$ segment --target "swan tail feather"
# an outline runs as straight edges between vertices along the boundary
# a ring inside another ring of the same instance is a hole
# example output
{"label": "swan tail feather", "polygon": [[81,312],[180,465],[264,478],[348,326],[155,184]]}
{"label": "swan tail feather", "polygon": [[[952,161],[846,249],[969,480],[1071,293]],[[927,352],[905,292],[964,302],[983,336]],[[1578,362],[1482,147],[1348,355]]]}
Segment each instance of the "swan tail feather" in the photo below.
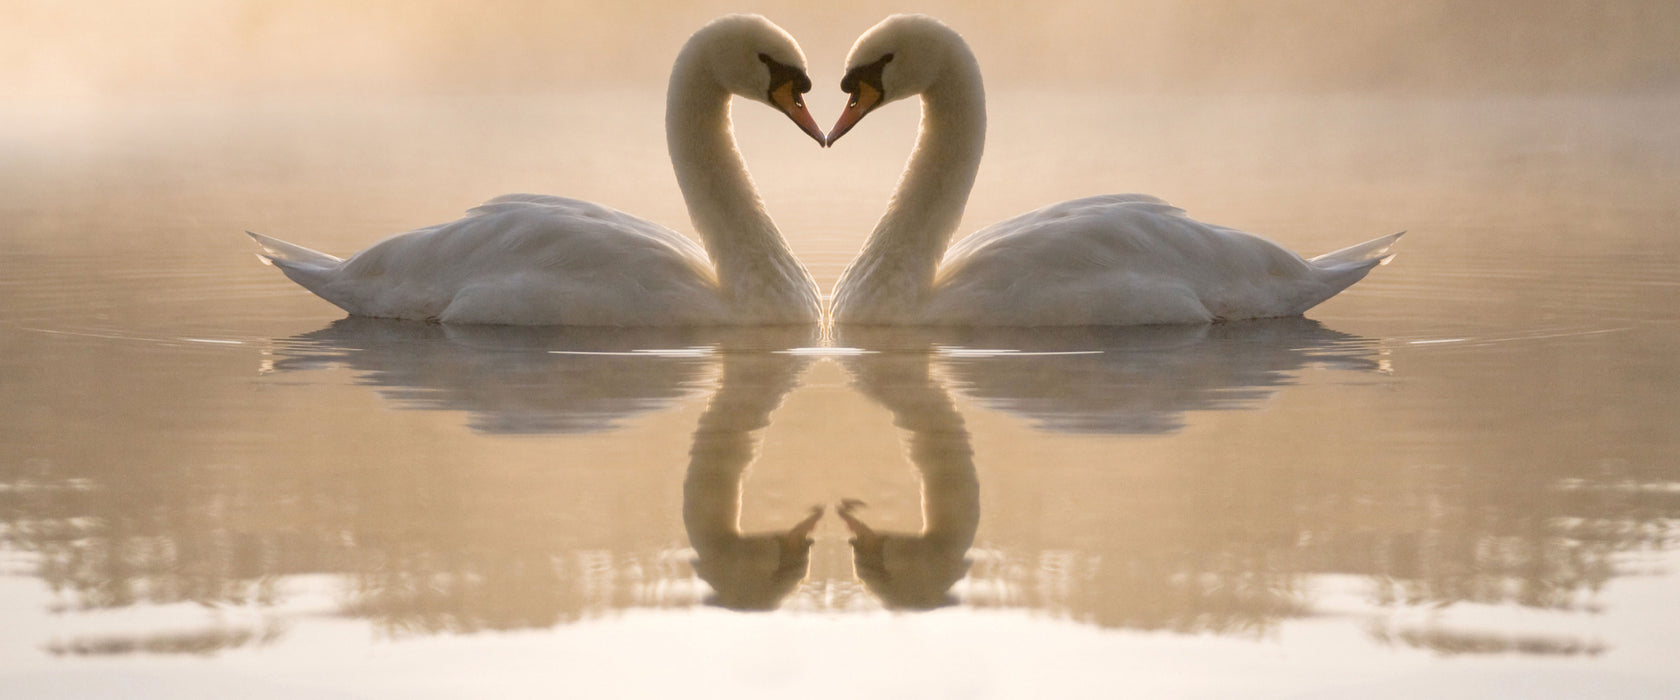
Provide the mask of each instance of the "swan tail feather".
{"label": "swan tail feather", "polygon": [[326,268],[338,265],[342,262],[340,258],[253,232],[245,232],[254,239],[262,249],[259,258],[266,264],[274,265],[286,269],[294,269],[300,267]]}
{"label": "swan tail feather", "polygon": [[1310,259],[1308,263],[1314,269],[1317,293],[1296,309],[1294,313],[1302,313],[1363,279],[1373,269],[1392,260],[1392,247],[1405,232],[1398,232]]}
{"label": "swan tail feather", "polygon": [[1310,259],[1311,263],[1320,268],[1331,268],[1362,264],[1366,268],[1387,263],[1393,257],[1392,248],[1405,233],[1403,231],[1381,237]]}

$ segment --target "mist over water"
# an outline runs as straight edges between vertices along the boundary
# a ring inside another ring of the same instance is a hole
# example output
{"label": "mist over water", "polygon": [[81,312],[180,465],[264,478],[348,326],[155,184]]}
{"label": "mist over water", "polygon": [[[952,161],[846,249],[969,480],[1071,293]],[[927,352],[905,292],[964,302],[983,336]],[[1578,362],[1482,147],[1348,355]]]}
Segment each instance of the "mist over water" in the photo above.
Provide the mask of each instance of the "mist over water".
{"label": "mist over water", "polygon": [[[87,5],[18,0],[1,9],[0,38],[7,60],[0,62],[0,83],[10,95],[97,98],[112,95],[306,92],[470,92],[549,91],[560,85],[601,87],[663,82],[671,56],[693,28],[722,13],[747,11],[765,14],[795,35],[813,58],[818,83],[838,81],[843,54],[860,31],[905,6],[874,0],[834,5],[788,2],[599,3],[498,0],[467,5],[439,0],[358,2],[351,6],[322,2],[165,0]],[[1313,0],[1258,4],[1236,0],[1140,0],[1133,2],[1059,2],[1026,10],[1012,3],[936,1],[915,6],[960,29],[985,61],[993,85],[1099,86],[1127,90],[1497,92],[1610,92],[1673,89],[1680,56],[1670,33],[1680,14],[1672,4],[1632,0],[1586,3],[1569,0],[1492,0],[1471,5],[1445,0],[1400,0],[1376,8]]]}
{"label": "mist over water", "polygon": [[[988,82],[987,154],[959,234],[1052,202],[1106,192],[1143,192],[1310,255],[1406,229],[1396,260],[1301,319],[1186,327],[1009,331],[848,329],[624,331],[458,327],[349,318],[256,261],[248,229],[344,256],[393,233],[450,220],[489,197],[521,190],[590,199],[693,234],[664,148],[664,88],[671,58],[692,29],[724,11],[761,11],[799,38],[810,62],[812,111],[825,126],[840,109],[843,55],[857,34],[902,5],[359,2],[154,2],[85,5],[24,1],[0,7],[0,577],[0,697],[98,697],[145,687],[176,696],[341,694],[402,697],[965,694],[980,697],[1329,695],[1498,696],[1517,686],[1529,697],[1664,697],[1678,682],[1672,663],[1679,438],[1680,142],[1680,11],[1665,2],[1182,2],[921,4],[972,42]],[[878,218],[915,137],[916,106],[889,104],[831,149],[820,149],[776,112],[737,100],[736,133],[769,210],[826,291]]]}

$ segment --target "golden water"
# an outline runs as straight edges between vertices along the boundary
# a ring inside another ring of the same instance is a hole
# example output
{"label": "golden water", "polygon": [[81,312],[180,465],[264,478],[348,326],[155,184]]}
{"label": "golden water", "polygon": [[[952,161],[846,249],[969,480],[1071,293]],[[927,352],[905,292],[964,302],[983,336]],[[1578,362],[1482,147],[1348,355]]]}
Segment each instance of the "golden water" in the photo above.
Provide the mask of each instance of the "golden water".
{"label": "golden water", "polygon": [[[1140,190],[1311,255],[1406,228],[1396,261],[1301,319],[1201,327],[1020,332],[601,331],[469,328],[350,319],[255,261],[246,228],[344,255],[388,234],[448,219],[498,193],[529,190],[592,199],[689,232],[663,148],[660,86],[646,82],[507,95],[284,95],[40,100],[0,112],[0,612],[0,694],[7,697],[178,696],[972,696],[1660,696],[1678,684],[1669,633],[1680,620],[1674,522],[1680,514],[1680,365],[1672,356],[1680,335],[1680,98],[1662,94],[1481,95],[1136,93],[1099,88],[993,88],[990,142],[964,230],[1062,198]],[[913,135],[914,106],[885,108],[833,149],[822,150],[768,109],[738,104],[736,127],[770,210],[826,289],[877,217]],[[778,538],[821,506],[808,554]],[[820,87],[840,58],[807,43]],[[841,97],[817,92],[812,110],[832,115]]]}

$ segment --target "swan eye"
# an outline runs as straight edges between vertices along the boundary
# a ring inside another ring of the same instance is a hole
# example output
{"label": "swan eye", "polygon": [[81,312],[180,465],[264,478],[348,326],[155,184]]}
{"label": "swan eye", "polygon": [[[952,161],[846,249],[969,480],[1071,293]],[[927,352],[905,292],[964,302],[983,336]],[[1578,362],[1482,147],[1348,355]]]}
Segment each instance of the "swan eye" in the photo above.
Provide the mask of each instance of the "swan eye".
{"label": "swan eye", "polygon": [[776,61],[763,52],[757,55],[767,68],[769,73],[769,90],[767,94],[771,101],[775,101],[774,93],[784,86],[791,84],[791,89],[795,106],[803,106],[802,94],[810,91],[812,85],[810,79],[802,69],[786,65]]}
{"label": "swan eye", "polygon": [[883,72],[886,64],[892,61],[894,57],[894,53],[887,53],[872,63],[859,66],[848,71],[841,81],[841,90],[854,96],[849,105],[855,107],[860,89],[860,85],[867,85],[880,93],[885,93]]}

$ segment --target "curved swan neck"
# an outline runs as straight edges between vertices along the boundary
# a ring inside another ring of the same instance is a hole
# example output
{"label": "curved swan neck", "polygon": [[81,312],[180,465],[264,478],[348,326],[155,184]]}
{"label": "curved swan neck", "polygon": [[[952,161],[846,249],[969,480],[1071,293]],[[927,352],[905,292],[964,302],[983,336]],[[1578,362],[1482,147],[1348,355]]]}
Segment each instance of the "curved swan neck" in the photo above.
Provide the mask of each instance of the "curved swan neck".
{"label": "curved swan neck", "polygon": [[[930,290],[940,261],[961,219],[980,164],[984,146],[986,123],[984,90],[978,63],[966,45],[953,37],[943,72],[922,93],[922,114],[917,141],[886,209],[856,261],[846,270],[837,289],[837,320],[845,320],[842,307],[849,305],[860,308],[869,304],[856,299],[842,299],[856,293],[890,294],[898,298],[892,306],[906,309],[905,302]],[[883,320],[856,318],[850,320]]]}
{"label": "curved swan neck", "polygon": [[855,364],[855,374],[864,393],[893,412],[895,426],[908,432],[906,450],[922,479],[923,528],[920,534],[923,538],[951,544],[964,552],[971,544],[979,523],[979,482],[974,463],[970,435],[961,414],[943,384],[931,375],[931,351],[917,358],[861,359]]}
{"label": "curved swan neck", "polygon": [[708,543],[739,538],[740,492],[742,475],[757,456],[758,442],[756,433],[770,425],[770,414],[781,405],[783,399],[796,385],[804,362],[787,355],[737,357],[725,353],[718,387],[697,422],[690,451],[690,463],[685,482],[684,517],[692,538]]}
{"label": "curved swan neck", "polygon": [[980,487],[967,430],[947,390],[929,374],[932,348],[922,354],[856,358],[854,376],[863,392],[892,411],[895,425],[909,432],[908,454],[922,477],[923,528],[917,534],[875,532],[842,505],[839,514],[853,532],[854,566],[860,579],[891,608],[928,609],[953,603],[949,590],[968,570],[966,555],[973,543],[980,519]]}
{"label": "curved swan neck", "polygon": [[721,292],[730,300],[764,295],[766,291],[788,297],[785,301],[798,305],[808,296],[814,314],[814,283],[794,256],[764,207],[734,139],[730,115],[731,94],[712,77],[697,48],[686,48],[674,67],[667,95],[666,128],[668,150],[691,220],[717,270]]}
{"label": "curved swan neck", "polygon": [[724,353],[719,384],[697,426],[683,487],[683,522],[695,553],[694,572],[715,589],[714,603],[735,609],[771,610],[795,588],[808,570],[810,535],[821,515],[815,511],[787,532],[742,533],[740,526],[742,478],[758,452],[756,432],[769,425],[769,416],[796,385],[806,360],[788,355],[749,354],[737,355]]}

